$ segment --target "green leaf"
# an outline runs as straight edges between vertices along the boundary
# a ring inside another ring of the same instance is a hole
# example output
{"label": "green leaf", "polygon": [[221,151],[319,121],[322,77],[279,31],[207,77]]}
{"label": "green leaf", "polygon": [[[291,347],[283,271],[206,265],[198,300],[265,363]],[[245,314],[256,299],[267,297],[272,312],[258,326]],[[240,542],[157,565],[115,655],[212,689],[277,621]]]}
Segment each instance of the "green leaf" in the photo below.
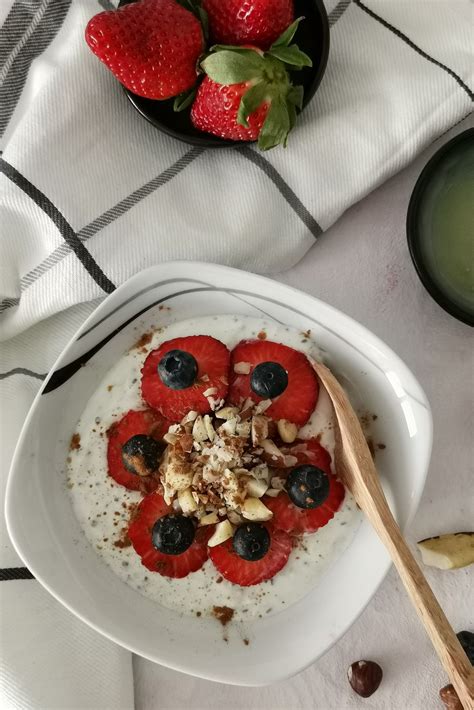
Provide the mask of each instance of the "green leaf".
{"label": "green leaf", "polygon": [[277,47],[287,47],[292,40],[298,28],[299,24],[305,17],[300,17],[294,21],[280,36],[272,45],[270,48],[270,50]]}
{"label": "green leaf", "polygon": [[237,117],[237,123],[248,128],[248,122],[247,120],[248,116],[258,109],[267,96],[267,88],[264,82],[259,82],[248,89],[246,93],[242,96],[239,107]]}
{"label": "green leaf", "polygon": [[296,45],[294,45],[287,47],[274,47],[269,50],[269,53],[274,57],[285,63],[293,66],[296,68],[300,69],[305,66],[310,67],[312,66],[312,61],[309,56],[300,50]]}
{"label": "green leaf", "polygon": [[267,150],[280,144],[286,145],[288,134],[291,128],[291,118],[286,103],[283,99],[279,98],[273,101],[261,130],[258,141],[258,147],[262,150]]}
{"label": "green leaf", "polygon": [[265,65],[264,59],[258,53],[248,49],[246,52],[230,50],[221,50],[210,55],[201,63],[201,67],[212,80],[220,84],[229,85],[248,81],[261,78]]}
{"label": "green leaf", "polygon": [[297,107],[301,110],[303,106],[304,90],[302,86],[291,86],[287,94],[287,102]]}
{"label": "green leaf", "polygon": [[175,97],[173,104],[173,110],[176,112],[180,112],[187,108],[193,101],[195,97],[197,89],[194,88],[182,93]]}

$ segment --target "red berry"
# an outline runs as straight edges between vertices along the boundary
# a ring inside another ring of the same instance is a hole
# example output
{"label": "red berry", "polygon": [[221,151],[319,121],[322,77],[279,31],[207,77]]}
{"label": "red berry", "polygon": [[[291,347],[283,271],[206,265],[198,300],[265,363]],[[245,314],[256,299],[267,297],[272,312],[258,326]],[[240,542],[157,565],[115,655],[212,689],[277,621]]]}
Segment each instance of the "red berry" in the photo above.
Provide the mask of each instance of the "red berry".
{"label": "red berry", "polygon": [[272,578],[286,565],[292,549],[291,537],[281,530],[276,530],[268,526],[271,538],[270,548],[263,558],[256,561],[248,561],[240,557],[233,549],[233,541],[230,539],[219,545],[209,549],[209,555],[216,568],[223,577],[233,583],[242,586],[251,586]]}
{"label": "red berry", "polygon": [[213,41],[219,43],[237,45],[252,43],[263,49],[267,49],[282,33],[292,22],[294,18],[293,0],[203,0],[203,6],[208,14],[210,33]]}
{"label": "red berry", "polygon": [[142,0],[124,6],[115,11],[102,12],[91,19],[86,27],[85,38],[90,48],[124,86],[136,94],[152,99],[167,99],[190,89],[197,80],[196,64],[205,47],[201,25],[197,18],[174,0]]}
{"label": "red berry", "polygon": [[251,82],[229,85],[222,85],[212,81],[209,77],[205,77],[198,89],[196,97],[191,110],[191,119],[194,126],[200,130],[228,140],[253,141],[258,138],[269,109],[269,102],[263,102],[248,118],[248,128],[237,123],[237,114],[242,97],[247,90],[251,86]]}
{"label": "red berry", "polygon": [[194,540],[188,549],[183,553],[176,555],[165,554],[156,550],[152,543],[152,529],[158,519],[173,512],[172,508],[166,504],[160,493],[154,492],[144,498],[140,503],[129,525],[128,536],[135,550],[141,558],[143,565],[151,571],[157,572],[163,576],[175,578],[181,578],[201,568],[208,557],[208,549],[207,542],[213,531],[213,525],[198,529]]}
{"label": "red berry", "polygon": [[160,442],[171,424],[159,412],[149,409],[140,411],[131,410],[123,416],[121,420],[111,425],[107,432],[108,440],[107,458],[109,475],[118,483],[132,490],[139,490],[144,493],[148,493],[156,489],[159,484],[159,478],[153,475],[141,476],[133,473],[126,468],[122,459],[122,446],[133,437],[141,434],[150,436]]}
{"label": "red berry", "polygon": [[273,513],[272,524],[277,528],[292,534],[309,533],[314,532],[325,525],[332,519],[344,500],[345,492],[344,486],[331,472],[330,464],[331,460],[329,453],[322,447],[316,439],[312,439],[304,441],[298,441],[283,451],[296,456],[299,464],[310,464],[323,470],[328,475],[329,483],[329,495],[322,505],[313,509],[306,509],[300,508],[293,504],[285,490],[276,497],[265,496],[262,501]]}
{"label": "red berry", "polygon": [[[238,405],[248,397],[257,403],[264,398],[255,393],[251,386],[253,370],[262,363],[277,363],[287,372],[288,382],[286,389],[279,395],[272,399],[272,405],[265,411],[265,415],[275,420],[285,419],[301,426],[308,421],[317,403],[319,389],[317,377],[312,366],[304,354],[288,346],[266,340],[246,340],[240,342],[231,353],[231,378],[228,398],[229,402]],[[238,374],[234,372],[234,365],[242,362],[250,364],[250,374]]]}
{"label": "red berry", "polygon": [[[211,396],[216,400],[225,399],[228,389],[229,363],[230,354],[226,346],[221,342],[211,336],[200,335],[172,339],[164,343],[160,347],[149,354],[142,369],[142,395],[146,402],[151,406],[157,409],[167,418],[174,422],[180,421],[189,411],[193,410],[203,414],[210,412],[211,408],[208,398],[204,394],[208,389],[212,392]],[[164,356],[169,352],[174,350],[183,351],[190,354],[195,360],[197,364],[197,375],[193,384],[182,389],[174,389],[163,382],[158,372],[158,367]]]}

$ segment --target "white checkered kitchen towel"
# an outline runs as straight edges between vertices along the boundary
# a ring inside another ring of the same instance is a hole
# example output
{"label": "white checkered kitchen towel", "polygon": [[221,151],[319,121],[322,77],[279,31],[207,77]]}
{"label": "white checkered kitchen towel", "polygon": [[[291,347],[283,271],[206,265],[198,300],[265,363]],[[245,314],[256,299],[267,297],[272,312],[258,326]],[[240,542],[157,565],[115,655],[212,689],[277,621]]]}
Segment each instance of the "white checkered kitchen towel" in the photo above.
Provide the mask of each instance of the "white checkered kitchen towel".
{"label": "white checkered kitchen towel", "polygon": [[[474,62],[472,52],[473,4],[468,0],[326,0],[331,26],[331,48],[327,70],[319,91],[302,116],[287,148],[260,154],[252,147],[214,151],[191,148],[159,133],[136,114],[111,75],[88,50],[82,36],[88,18],[102,8],[92,0],[0,0],[0,14],[0,238],[0,482],[3,490],[15,441],[34,394],[61,348],[99,299],[138,270],[155,262],[176,258],[210,260],[262,272],[279,272],[296,263],[343,211],[408,162],[420,149],[472,111]],[[9,543],[1,516],[0,591],[1,708],[133,708],[131,655],[103,639],[63,610],[29,575]]]}

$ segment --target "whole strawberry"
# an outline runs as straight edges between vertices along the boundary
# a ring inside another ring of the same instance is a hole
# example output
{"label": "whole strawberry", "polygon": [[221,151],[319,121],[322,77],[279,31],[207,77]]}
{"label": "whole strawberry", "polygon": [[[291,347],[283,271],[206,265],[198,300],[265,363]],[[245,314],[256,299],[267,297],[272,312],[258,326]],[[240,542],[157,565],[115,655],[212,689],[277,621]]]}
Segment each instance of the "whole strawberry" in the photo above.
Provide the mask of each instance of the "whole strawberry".
{"label": "whole strawberry", "polygon": [[182,7],[174,0],[142,0],[111,11],[103,12],[93,17],[88,23],[85,34],[86,40],[91,49],[125,87],[136,94],[151,99],[167,99],[190,89],[197,80],[197,62],[204,49],[204,40],[201,24],[193,13]]}
{"label": "whole strawberry", "polygon": [[263,49],[267,49],[293,21],[294,17],[293,0],[203,0],[202,4],[208,15],[210,34],[214,42],[236,45],[253,44]]}
{"label": "whole strawberry", "polygon": [[266,52],[254,47],[213,47],[214,51],[201,63],[202,70],[207,74],[198,89],[191,111],[191,121],[197,129],[229,140],[242,141],[258,141],[259,148],[265,150],[280,144],[286,145],[288,134],[296,120],[296,108],[302,109],[303,87],[292,86],[286,66],[296,69],[311,65],[310,58],[290,43],[297,28],[298,19],[284,33]]}

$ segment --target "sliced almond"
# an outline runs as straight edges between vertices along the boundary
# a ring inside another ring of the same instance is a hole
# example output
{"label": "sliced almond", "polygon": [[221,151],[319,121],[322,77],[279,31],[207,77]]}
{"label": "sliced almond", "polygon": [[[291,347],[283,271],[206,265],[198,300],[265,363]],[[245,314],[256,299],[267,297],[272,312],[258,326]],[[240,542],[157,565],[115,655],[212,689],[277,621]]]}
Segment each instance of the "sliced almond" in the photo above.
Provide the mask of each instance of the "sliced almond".
{"label": "sliced almond", "polygon": [[176,493],[176,491],[170,486],[168,484],[164,482],[163,485],[163,497],[167,505],[171,505],[173,498]]}
{"label": "sliced almond", "polygon": [[205,415],[203,419],[204,425],[205,426],[208,437],[211,442],[215,439],[216,435],[216,433],[209,415]]}
{"label": "sliced almond", "polygon": [[193,496],[192,491],[190,487],[178,492],[178,501],[182,511],[184,514],[191,513],[197,510],[198,506],[197,502]]}
{"label": "sliced almond", "polygon": [[253,415],[251,422],[251,429],[252,443],[254,447],[259,446],[262,441],[268,438],[268,418],[262,415]]}
{"label": "sliced almond", "polygon": [[215,415],[217,418],[227,420],[237,418],[238,414],[238,410],[236,407],[232,407],[228,406],[230,407],[225,407],[215,412]]}
{"label": "sliced almond", "polygon": [[294,466],[298,463],[298,459],[295,456],[291,455],[285,455],[284,458],[284,467],[286,468],[290,468]]}
{"label": "sliced almond", "polygon": [[178,437],[175,433],[169,432],[168,432],[163,436],[163,440],[167,443],[173,445],[178,441]]}
{"label": "sliced almond", "polygon": [[474,563],[474,532],[459,532],[461,533],[447,534],[425,539],[417,543],[418,548],[421,554],[424,564],[441,569],[452,569],[464,567]]}
{"label": "sliced almond", "polygon": [[218,391],[216,387],[210,387],[203,392],[203,396],[205,397],[209,397],[214,395],[217,394],[217,390]]}
{"label": "sliced almond", "polygon": [[212,512],[207,514],[200,518],[200,525],[204,526],[207,525],[220,523],[219,522],[218,516],[216,512]]}
{"label": "sliced almond", "polygon": [[283,442],[288,443],[293,443],[297,436],[298,431],[298,427],[293,423],[284,419],[280,419],[277,423],[278,432]]}
{"label": "sliced almond", "polygon": [[247,362],[239,362],[234,364],[234,372],[237,374],[243,374],[245,375],[250,373],[251,367],[251,363]]}
{"label": "sliced almond", "polygon": [[227,519],[217,523],[214,533],[211,537],[208,542],[208,546],[211,547],[217,546],[233,536],[234,529],[230,522]]}
{"label": "sliced almond", "polygon": [[244,502],[242,506],[242,514],[244,518],[254,521],[266,521],[272,518],[273,514],[262,502],[260,499],[253,497],[249,497]]}
{"label": "sliced almond", "polygon": [[208,439],[207,429],[204,423],[203,417],[199,415],[194,422],[192,433],[193,439],[198,442],[204,441]]}
{"label": "sliced almond", "polygon": [[247,483],[246,487],[247,491],[247,495],[257,498],[261,498],[265,493],[268,487],[268,483],[263,479],[258,480],[250,478]]}

